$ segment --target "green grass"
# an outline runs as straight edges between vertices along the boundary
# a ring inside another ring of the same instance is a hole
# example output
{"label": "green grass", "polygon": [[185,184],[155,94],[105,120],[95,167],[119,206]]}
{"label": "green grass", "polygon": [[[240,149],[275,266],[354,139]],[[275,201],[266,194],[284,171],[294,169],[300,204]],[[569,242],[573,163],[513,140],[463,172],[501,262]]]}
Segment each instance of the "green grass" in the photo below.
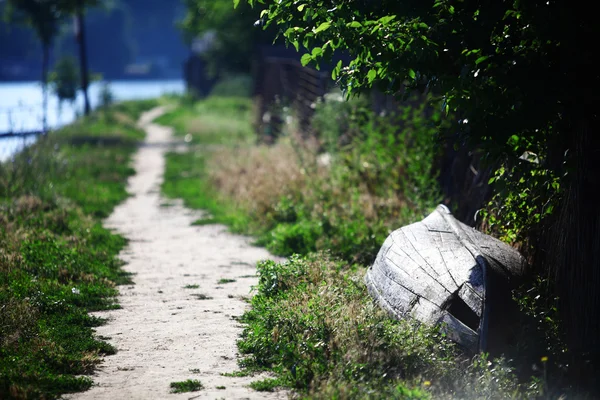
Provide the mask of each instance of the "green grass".
{"label": "green grass", "polygon": [[93,115],[40,139],[15,157],[13,161],[0,163],[0,301],[0,398],[58,398],[61,394],[84,390],[91,386],[92,380],[88,377],[99,361],[100,354],[114,354],[115,349],[103,341],[94,339],[93,328],[103,323],[101,319],[90,316],[87,312],[117,308],[113,298],[117,295],[115,285],[131,282],[116,256],[126,243],[125,239],[103,228],[99,219],[109,215],[114,206],[126,198],[126,179],[134,172],[128,164],[137,142],[145,136],[134,125],[138,113],[154,102],[118,104],[107,113]]}
{"label": "green grass", "polygon": [[251,382],[249,386],[253,389],[257,391],[266,392],[270,392],[274,391],[277,387],[281,386],[279,380],[280,379],[272,378],[264,378],[266,379]]}
{"label": "green grass", "polygon": [[171,393],[178,393],[193,392],[198,391],[204,388],[204,385],[200,381],[196,380],[189,379],[185,381],[175,382],[170,382]]}
{"label": "green grass", "polygon": [[252,375],[252,374],[250,371],[246,370],[239,370],[241,371],[237,371],[228,373],[221,373],[221,376],[232,377],[246,377]]}
{"label": "green grass", "polygon": [[251,125],[248,123],[252,109],[251,99],[240,97],[210,97],[204,101],[187,105],[181,105],[171,112],[165,114],[157,119],[157,123],[174,127],[176,135],[183,137],[189,134],[191,135],[191,144],[216,145],[233,144],[240,145],[254,141],[254,136]]}
{"label": "green grass", "polygon": [[[355,137],[346,145],[337,147],[326,143],[332,152],[328,169],[318,167],[316,144],[300,140],[293,134],[271,147],[259,147],[251,145],[258,139],[253,133],[249,106],[244,101],[225,98],[209,98],[191,106],[177,108],[164,116],[159,122],[173,126],[180,135],[190,134],[193,140],[188,152],[168,154],[165,180],[162,189],[167,197],[183,199],[186,206],[209,211],[213,218],[204,219],[196,224],[221,223],[228,224],[233,231],[257,236],[257,244],[262,245],[275,254],[286,256],[296,253],[305,254],[313,251],[328,250],[346,259],[366,263],[372,262],[381,244],[390,231],[401,225],[417,220],[436,206],[439,199],[436,177],[431,169],[437,150],[433,143],[435,128],[419,111],[392,118],[373,115],[359,126],[353,127]],[[398,120],[408,128],[398,133]],[[324,115],[321,120],[335,120],[338,116]],[[327,133],[328,140],[341,133]],[[201,119],[209,119],[211,123],[203,124]]]}
{"label": "green grass", "polygon": [[219,279],[217,283],[220,284],[224,284],[236,282],[236,280],[234,279],[223,278]]}
{"label": "green grass", "polygon": [[522,392],[511,371],[501,359],[489,363],[486,357],[471,360],[466,356],[436,328],[428,327],[409,321],[394,321],[371,300],[363,283],[365,268],[332,259],[327,254],[314,254],[306,257],[294,256],[287,262],[280,264],[270,261],[259,263],[258,270],[260,275],[259,284],[251,303],[251,308],[241,319],[247,325],[237,346],[245,357],[240,364],[247,371],[272,371],[278,378],[255,383],[261,387],[283,386],[292,388],[312,398],[428,398],[483,398],[492,393],[505,397]]}
{"label": "green grass", "polygon": [[[241,232],[248,224],[249,219],[241,210],[237,210],[232,202],[212,194],[213,188],[204,178],[206,174],[206,161],[214,148],[246,146],[255,141],[250,121],[252,105],[250,99],[231,97],[211,97],[207,100],[189,105],[183,105],[158,118],[155,122],[174,127],[176,135],[181,136],[191,135],[190,151],[183,153],[170,152],[166,156],[166,168],[162,191],[166,197],[183,199],[186,207],[205,210],[211,212],[211,217],[200,219],[193,224],[198,225],[224,223]],[[221,206],[223,201],[230,203],[228,207]]]}
{"label": "green grass", "polygon": [[[206,153],[200,150],[183,153],[166,153],[166,166],[162,188],[163,194],[170,198],[182,198],[186,207],[209,211],[212,216],[210,223],[221,223],[229,225],[235,231],[242,232],[249,223],[249,217],[234,206],[232,201],[214,195],[214,187],[204,179],[205,171]],[[228,207],[223,207],[223,202],[229,203]],[[197,224],[202,226],[205,220]]]}
{"label": "green grass", "polygon": [[217,222],[212,216],[210,217],[202,218],[194,221],[192,224],[194,226],[202,226],[216,224]]}
{"label": "green grass", "polygon": [[183,287],[185,289],[198,289],[200,286],[197,284],[189,284]]}

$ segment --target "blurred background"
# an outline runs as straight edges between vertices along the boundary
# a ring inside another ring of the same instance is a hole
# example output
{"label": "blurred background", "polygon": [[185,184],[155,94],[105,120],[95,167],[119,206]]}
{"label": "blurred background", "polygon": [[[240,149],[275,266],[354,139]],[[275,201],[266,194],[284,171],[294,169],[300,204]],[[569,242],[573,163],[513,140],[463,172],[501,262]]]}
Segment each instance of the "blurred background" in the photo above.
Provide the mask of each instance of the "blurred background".
{"label": "blurred background", "polygon": [[[186,5],[181,1],[141,0],[83,1],[82,25],[84,24],[89,85],[88,96],[90,107],[95,108],[102,102],[156,97],[169,93],[180,93],[184,92],[183,71],[184,61],[190,56],[190,45],[185,43],[176,22],[184,20]],[[80,55],[77,12],[70,13],[64,12],[56,15],[56,27],[49,35],[47,71],[48,84],[47,114],[44,118],[44,99],[42,85],[44,54],[42,40],[35,21],[36,13],[26,7],[36,7],[36,1],[0,1],[0,66],[0,134],[10,134],[0,141],[0,159],[6,159],[25,143],[30,143],[35,136],[21,134],[59,127],[72,121],[85,110],[83,94],[80,88]],[[60,99],[58,83],[74,85],[73,96]],[[37,12],[42,15],[45,9],[39,4]]]}

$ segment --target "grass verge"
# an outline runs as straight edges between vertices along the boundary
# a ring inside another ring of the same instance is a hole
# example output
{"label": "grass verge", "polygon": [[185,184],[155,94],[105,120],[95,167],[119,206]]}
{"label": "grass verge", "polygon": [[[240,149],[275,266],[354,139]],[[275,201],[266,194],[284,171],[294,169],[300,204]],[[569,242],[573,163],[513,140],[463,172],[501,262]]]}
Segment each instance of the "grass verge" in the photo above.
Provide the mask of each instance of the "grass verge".
{"label": "grass verge", "polygon": [[146,101],[119,104],[103,112],[98,112],[71,125],[42,138],[9,161],[0,165],[0,398],[58,398],[61,394],[84,390],[90,387],[93,381],[87,376],[97,364],[99,355],[115,353],[111,345],[94,338],[92,328],[104,322],[100,319],[89,315],[89,311],[114,308],[115,285],[130,282],[129,277],[120,269],[121,263],[116,256],[125,243],[125,239],[102,228],[99,218],[108,216],[112,209],[127,196],[125,186],[127,177],[134,172],[127,164],[143,134],[134,124],[140,112],[155,103]]}

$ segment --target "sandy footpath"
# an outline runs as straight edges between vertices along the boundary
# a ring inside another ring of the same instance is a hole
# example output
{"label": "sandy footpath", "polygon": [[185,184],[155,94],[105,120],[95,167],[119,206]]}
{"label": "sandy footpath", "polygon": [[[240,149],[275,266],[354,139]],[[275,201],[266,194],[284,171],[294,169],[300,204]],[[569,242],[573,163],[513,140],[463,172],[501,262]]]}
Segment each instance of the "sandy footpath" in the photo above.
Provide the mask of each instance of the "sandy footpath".
{"label": "sandy footpath", "polygon": [[[89,391],[65,397],[71,399],[187,399],[191,398],[230,399],[280,399],[288,397],[284,392],[268,393],[256,392],[246,386],[261,377],[227,377],[220,374],[238,370],[236,341],[242,329],[235,317],[240,316],[247,305],[239,297],[249,295],[251,285],[257,284],[255,262],[271,257],[266,250],[251,246],[248,239],[228,233],[223,225],[190,226],[201,215],[160,197],[160,186],[164,169],[164,154],[171,140],[171,130],[150,122],[164,111],[158,108],[143,114],[139,123],[147,132],[146,142],[135,155],[134,164],[137,174],[128,181],[131,197],[115,209],[106,223],[131,241],[120,257],[128,264],[123,268],[133,274],[134,285],[121,286],[119,299],[122,309],[94,314],[109,319],[107,324],[97,329],[97,335],[104,337],[118,349],[117,355],[106,356],[93,378],[95,385]],[[197,378],[205,387],[202,391],[171,395],[169,383]],[[232,279],[236,282],[217,283],[221,279]],[[187,285],[198,285],[198,288],[183,288]]]}

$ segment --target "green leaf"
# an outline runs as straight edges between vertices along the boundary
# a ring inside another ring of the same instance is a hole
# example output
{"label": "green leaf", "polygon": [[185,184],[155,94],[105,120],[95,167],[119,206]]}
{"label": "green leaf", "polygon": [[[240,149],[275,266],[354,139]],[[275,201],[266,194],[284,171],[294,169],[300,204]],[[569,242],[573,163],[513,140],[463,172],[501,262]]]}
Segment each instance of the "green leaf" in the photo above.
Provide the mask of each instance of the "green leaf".
{"label": "green leaf", "polygon": [[[265,9],[266,10],[262,10],[260,14],[260,18],[262,18],[267,14],[268,14],[269,11]],[[239,0],[238,1],[239,3]]]}
{"label": "green leaf", "polygon": [[409,69],[408,73],[409,77],[413,79],[413,80],[416,79],[416,74],[414,70],[413,69]]}
{"label": "green leaf", "polygon": [[388,24],[397,17],[394,15],[389,15],[391,16],[386,16],[379,19],[379,22],[384,25]]}
{"label": "green leaf", "polygon": [[306,6],[306,4],[302,4],[297,7],[298,11],[302,12]]}
{"label": "green leaf", "polygon": [[233,0],[234,8],[237,8],[239,4],[240,0]]}
{"label": "green leaf", "polygon": [[482,62],[486,61],[489,57],[490,56],[482,56],[478,58],[475,62],[476,65],[478,65]]}
{"label": "green leaf", "polygon": [[310,54],[306,53],[301,58],[301,62],[302,66],[306,66],[308,64],[312,61],[312,57]]}
{"label": "green leaf", "polygon": [[332,79],[335,80],[336,80],[340,73],[342,66],[342,62],[343,61],[339,60],[335,68],[333,69],[332,74]]}
{"label": "green leaf", "polygon": [[331,23],[329,22],[323,22],[323,23],[319,25],[320,26],[316,28],[314,32],[315,34],[318,33],[322,32],[328,29],[331,25]]}
{"label": "green leaf", "polygon": [[296,50],[297,51],[299,51],[299,42],[298,40],[294,40],[290,42],[292,43]]}
{"label": "green leaf", "polygon": [[314,47],[312,51],[312,58],[315,59],[323,54],[323,49],[319,47]]}
{"label": "green leaf", "polygon": [[352,21],[351,23],[347,24],[347,27],[354,28],[362,28],[363,26],[360,22],[356,21]]}
{"label": "green leaf", "polygon": [[369,84],[371,84],[375,79],[377,75],[377,73],[375,69],[370,69],[367,75],[367,76]]}

